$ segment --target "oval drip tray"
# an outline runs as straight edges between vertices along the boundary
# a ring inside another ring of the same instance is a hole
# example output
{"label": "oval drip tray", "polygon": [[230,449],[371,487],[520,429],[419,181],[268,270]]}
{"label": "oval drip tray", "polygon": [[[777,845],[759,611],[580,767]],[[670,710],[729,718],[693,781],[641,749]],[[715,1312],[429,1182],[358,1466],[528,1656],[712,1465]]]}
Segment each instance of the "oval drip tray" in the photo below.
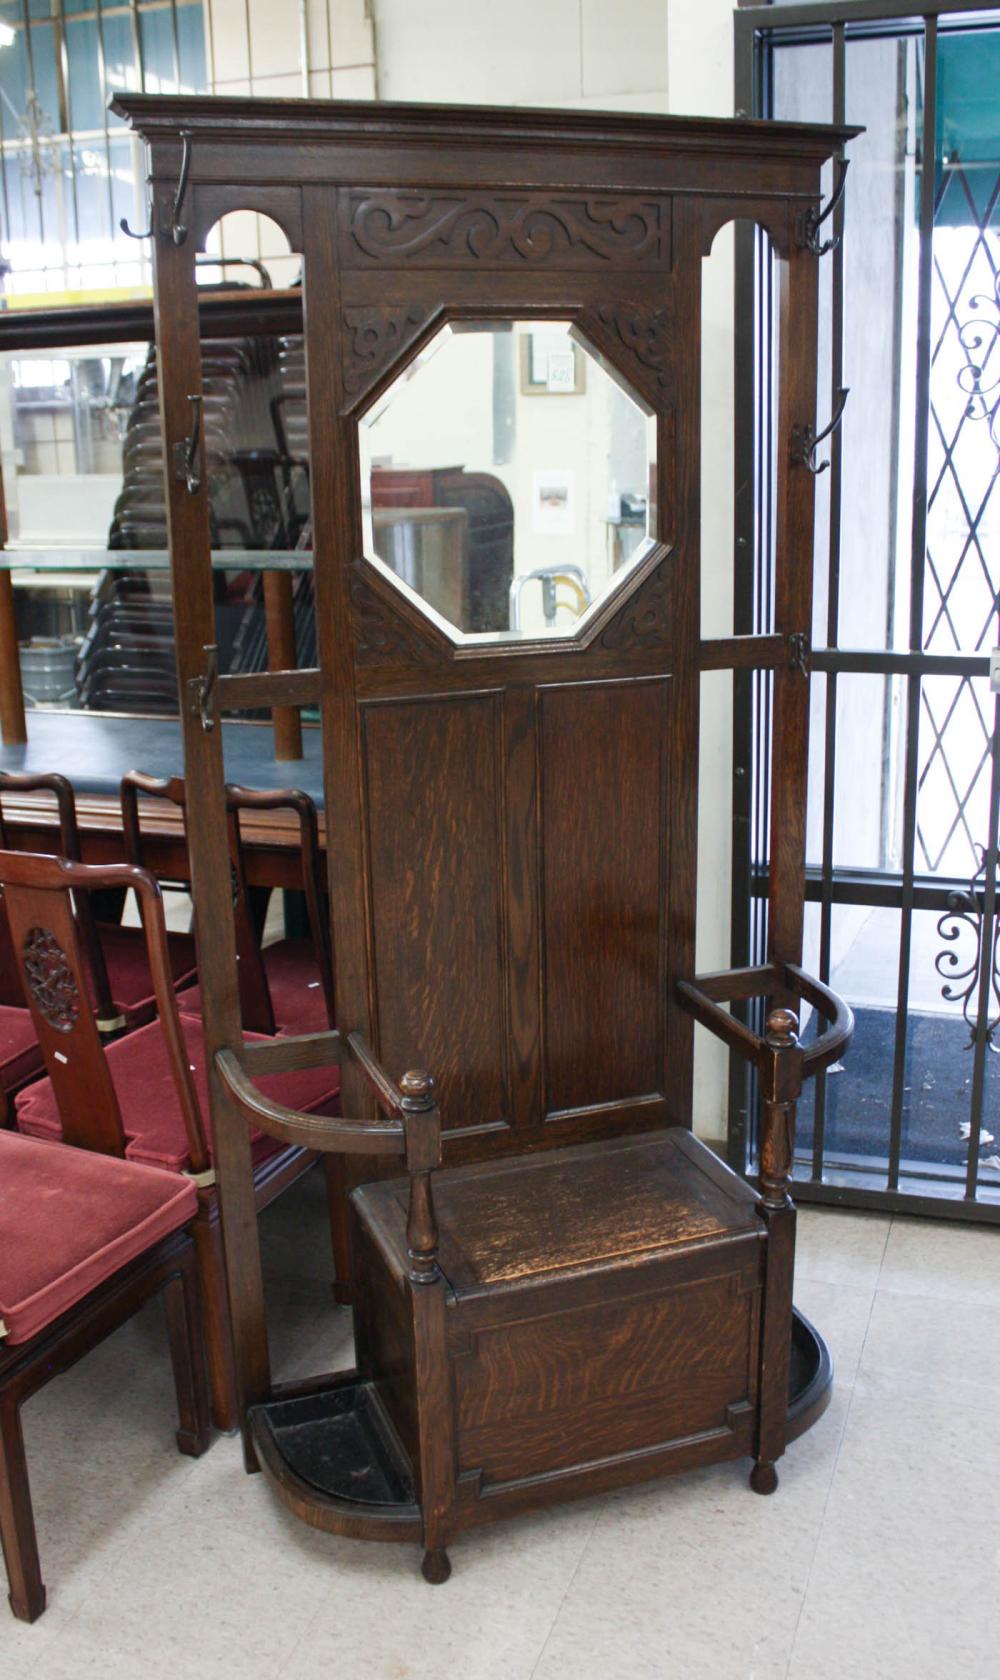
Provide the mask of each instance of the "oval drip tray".
{"label": "oval drip tray", "polygon": [[[372,1383],[347,1375],[342,1383],[326,1391],[251,1407],[250,1420],[254,1433],[268,1460],[275,1455],[296,1481],[324,1497],[358,1509],[375,1507],[420,1521],[410,1466]],[[796,1439],[816,1421],[828,1405],[832,1388],[832,1363],[827,1345],[816,1329],[796,1310],[794,1314],[789,1382],[788,1441]]]}
{"label": "oval drip tray", "polygon": [[833,1366],[828,1347],[820,1333],[797,1309],[793,1309],[791,1360],[789,1376],[788,1441],[794,1440],[812,1426],[826,1409],[832,1394]]}

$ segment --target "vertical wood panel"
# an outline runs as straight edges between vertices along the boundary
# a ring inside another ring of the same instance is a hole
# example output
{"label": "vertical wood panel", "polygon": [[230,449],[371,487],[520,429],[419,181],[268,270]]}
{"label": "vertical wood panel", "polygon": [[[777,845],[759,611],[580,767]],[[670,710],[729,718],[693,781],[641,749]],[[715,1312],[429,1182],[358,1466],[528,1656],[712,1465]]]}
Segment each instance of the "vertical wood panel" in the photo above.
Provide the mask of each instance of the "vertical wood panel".
{"label": "vertical wood panel", "polygon": [[[790,449],[793,428],[815,422],[817,381],[817,264],[813,256],[790,242],[789,257],[779,264],[779,380],[775,598],[775,630],[782,635],[803,634],[809,643],[812,623],[813,533],[815,477],[805,466],[791,462]],[[773,961],[799,963],[802,955],[806,836],[805,831],[810,707],[808,678],[792,667],[775,672],[771,771],[769,957]]]}
{"label": "vertical wood panel", "polygon": [[505,743],[506,885],[509,949],[509,988],[511,1099],[513,1124],[518,1130],[538,1124],[543,1115],[542,1030],[539,976],[540,950],[539,905],[538,766],[537,695],[531,687],[510,688],[505,698]]}
{"label": "vertical wood panel", "polygon": [[620,1100],[661,1090],[664,996],[660,935],[666,819],[663,795],[667,685],[661,679],[555,688],[542,692],[541,713],[543,935],[546,1101],[549,1112]]}
{"label": "vertical wood panel", "polygon": [[672,460],[673,496],[660,525],[661,540],[673,542],[676,558],[671,606],[675,657],[673,703],[674,724],[670,744],[671,849],[666,917],[670,932],[670,974],[667,1001],[672,1109],[690,1125],[693,1099],[694,1023],[677,1005],[672,980],[695,972],[698,869],[698,819],[700,688],[699,645],[701,625],[701,391],[703,207],[691,200],[675,205],[675,245],[674,300],[678,349],[674,361],[674,407],[678,422],[671,437],[665,419],[660,422],[659,469],[664,507],[670,488],[666,462]]}
{"label": "vertical wood panel", "polygon": [[364,756],[367,782],[372,896],[372,941],[379,1007],[379,1051],[384,1065],[395,1077],[413,1065],[426,1067],[435,1075],[445,1127],[484,1126],[508,1119],[505,1045],[508,1033],[504,968],[502,781],[498,760],[502,745],[502,697],[477,695],[368,706],[364,711]]}

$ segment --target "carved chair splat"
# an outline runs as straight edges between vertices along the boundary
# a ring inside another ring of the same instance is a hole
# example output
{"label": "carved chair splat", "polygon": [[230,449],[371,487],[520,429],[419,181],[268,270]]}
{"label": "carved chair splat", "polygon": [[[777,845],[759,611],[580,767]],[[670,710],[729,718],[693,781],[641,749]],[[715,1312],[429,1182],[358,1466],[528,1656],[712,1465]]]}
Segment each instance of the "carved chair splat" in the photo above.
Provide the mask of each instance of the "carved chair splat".
{"label": "carved chair splat", "polygon": [[[219,1428],[232,1429],[237,1422],[228,1306],[222,1259],[212,1137],[202,1118],[208,1079],[201,1021],[182,1013],[171,980],[161,890],[149,872],[131,864],[92,866],[32,854],[0,852],[0,876],[25,992],[48,1075],[25,1088],[15,1099],[16,1122],[22,1133],[157,1166],[192,1179],[199,1195],[193,1230],[201,1289],[214,1418]],[[158,1019],[108,1044],[102,1042],[86,999],[86,973],[73,904],[92,890],[134,891],[139,903]],[[259,1135],[249,1148],[255,1209],[260,1210],[312,1165],[313,1158],[305,1149],[281,1144]],[[305,1108],[336,1105],[337,1080],[327,1072],[301,1073],[292,1067],[275,1085]]]}

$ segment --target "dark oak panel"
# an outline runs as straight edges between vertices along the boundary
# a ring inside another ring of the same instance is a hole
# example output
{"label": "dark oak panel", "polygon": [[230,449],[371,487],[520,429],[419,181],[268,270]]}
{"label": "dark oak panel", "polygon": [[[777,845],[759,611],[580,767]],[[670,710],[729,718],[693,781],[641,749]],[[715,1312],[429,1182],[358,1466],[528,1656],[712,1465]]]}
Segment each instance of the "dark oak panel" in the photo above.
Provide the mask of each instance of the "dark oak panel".
{"label": "dark oak panel", "polygon": [[491,1328],[474,1337],[473,1355],[458,1361],[458,1441],[460,1470],[481,1470],[485,1480],[505,1480],[541,1474],[668,1443],[676,1437],[727,1429],[729,1409],[752,1406],[751,1350],[757,1294],[743,1291],[738,1272],[627,1303],[618,1301]]}
{"label": "dark oak panel", "polygon": [[483,1126],[507,1119],[508,1105],[503,1045],[506,1019],[501,886],[501,786],[498,765],[503,699],[494,693],[370,706],[364,709],[364,754],[371,867],[371,929],[378,1002],[379,1047],[383,1064],[398,1071],[417,1065],[434,1069],[445,1127]]}
{"label": "dark oak panel", "polygon": [[552,688],[541,694],[540,744],[543,840],[543,923],[547,1110],[551,1112],[617,1101],[663,1090],[664,959],[661,908],[666,857],[665,748],[669,687],[663,680]]}

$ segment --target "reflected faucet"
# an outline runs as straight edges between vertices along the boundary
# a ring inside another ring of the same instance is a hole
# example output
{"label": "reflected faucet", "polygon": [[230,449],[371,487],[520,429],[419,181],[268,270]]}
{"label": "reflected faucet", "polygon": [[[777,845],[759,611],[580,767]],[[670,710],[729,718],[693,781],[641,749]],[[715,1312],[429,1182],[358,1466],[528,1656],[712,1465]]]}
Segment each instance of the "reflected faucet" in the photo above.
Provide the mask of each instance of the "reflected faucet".
{"label": "reflected faucet", "polygon": [[578,600],[577,615],[583,612],[590,603],[591,598],[583,570],[576,565],[563,565],[543,566],[513,578],[509,592],[509,606],[510,628],[516,631],[521,630],[521,596],[526,585],[533,581],[540,581],[542,588],[542,602],[546,627],[553,627],[555,623],[557,604],[556,586],[561,582],[566,584],[576,593]]}

